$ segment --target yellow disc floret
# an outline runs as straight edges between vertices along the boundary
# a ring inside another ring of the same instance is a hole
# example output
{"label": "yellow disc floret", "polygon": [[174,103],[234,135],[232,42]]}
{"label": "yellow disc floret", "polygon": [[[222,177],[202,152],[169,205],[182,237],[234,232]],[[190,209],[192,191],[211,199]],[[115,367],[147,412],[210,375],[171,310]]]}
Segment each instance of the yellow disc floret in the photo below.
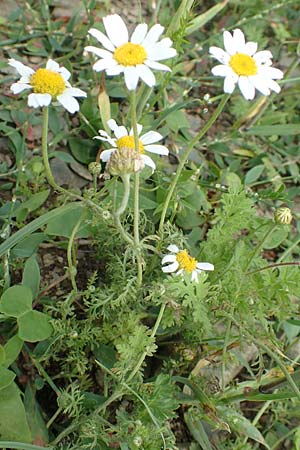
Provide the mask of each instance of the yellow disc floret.
{"label": "yellow disc floret", "polygon": [[185,250],[178,252],[176,255],[176,259],[179,264],[180,269],[182,269],[190,273],[194,270],[196,269],[197,261],[196,259],[190,256],[186,250]]}
{"label": "yellow disc floret", "polygon": [[[117,138],[116,144],[119,150],[120,149],[125,147],[133,149],[134,151],[135,147],[134,136],[124,136],[118,139]],[[143,144],[139,139],[138,143],[139,147],[138,150],[142,155],[144,152],[144,146]]]}
{"label": "yellow disc floret", "polygon": [[62,76],[58,73],[50,70],[41,68],[36,71],[30,78],[30,84],[32,85],[34,93],[46,94],[50,94],[51,96],[55,97],[61,94],[65,91],[66,87],[65,81]]}
{"label": "yellow disc floret", "polygon": [[257,73],[257,66],[255,60],[250,56],[246,54],[241,53],[237,53],[230,57],[229,64],[235,73],[240,76],[249,76],[256,75]]}
{"label": "yellow disc floret", "polygon": [[117,48],[114,52],[114,59],[120,64],[124,66],[134,66],[139,64],[143,64],[146,59],[147,59],[147,55],[146,51],[142,45],[129,42],[122,45]]}

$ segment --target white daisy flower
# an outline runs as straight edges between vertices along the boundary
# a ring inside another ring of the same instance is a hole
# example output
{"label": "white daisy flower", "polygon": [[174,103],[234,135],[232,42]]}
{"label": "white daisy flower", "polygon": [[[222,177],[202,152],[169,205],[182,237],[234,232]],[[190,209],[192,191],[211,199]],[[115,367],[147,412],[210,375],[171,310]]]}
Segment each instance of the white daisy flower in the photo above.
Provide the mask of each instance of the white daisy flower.
{"label": "white daisy flower", "polygon": [[261,51],[257,51],[258,44],[254,42],[245,42],[245,37],[243,32],[239,29],[235,29],[232,34],[225,30],[223,34],[225,51],[217,47],[210,47],[209,52],[214,58],[218,60],[221,64],[214,67],[211,72],[215,75],[224,77],[224,92],[228,93],[232,93],[237,82],[242,95],[248,100],[254,99],[256,89],[264,95],[269,96],[271,91],[280,92],[280,86],[274,80],[283,78],[283,72],[276,68],[271,67],[272,63],[272,54],[269,50]]}
{"label": "white daisy flower", "polygon": [[[206,262],[202,263],[199,262],[194,258],[188,254],[187,250],[181,250],[175,245],[169,245],[167,248],[172,254],[165,255],[162,260],[162,271],[166,273],[176,272],[176,275],[187,273],[191,274],[191,280],[198,282],[198,274],[204,271],[214,271],[214,265]],[[169,262],[171,264],[164,265]]]}
{"label": "white daisy flower", "polygon": [[40,68],[35,71],[31,68],[14,59],[10,59],[8,63],[10,66],[14,67],[21,76],[20,80],[12,85],[11,89],[14,94],[18,94],[24,90],[28,89],[32,89],[34,93],[30,93],[28,97],[28,106],[36,108],[50,105],[52,100],[57,100],[65,109],[71,113],[73,113],[79,110],[79,104],[75,97],[86,97],[86,93],[80,89],[72,87],[68,80],[72,74],[64,67],[60,67],[58,63],[50,59],[48,61],[45,68]]}
{"label": "white daisy flower", "polygon": [[[111,119],[106,123],[113,132],[116,138],[112,138],[103,130],[99,130],[100,137],[99,135],[94,138],[97,139],[108,142],[112,147],[111,149],[105,150],[101,153],[100,158],[102,161],[107,162],[110,158],[111,154],[117,150],[125,147],[135,149],[133,130],[131,129],[129,133],[124,126],[118,126],[115,120]],[[168,155],[169,151],[164,145],[156,144],[159,141],[164,137],[159,133],[154,131],[150,131],[139,137],[139,151],[144,164],[150,166],[154,172],[156,167],[154,162],[150,157],[145,154],[145,151],[161,155]],[[137,124],[138,132],[139,136],[143,128],[141,124]]]}
{"label": "white daisy flower", "polygon": [[112,14],[102,18],[107,36],[97,29],[91,28],[89,33],[98,40],[104,49],[93,46],[86,46],[85,50],[93,53],[100,58],[93,66],[94,71],[101,71],[105,70],[107,75],[112,76],[124,73],[125,83],[129,90],[135,90],[140,77],[149,87],[154,86],[156,82],[155,77],[151,69],[166,71],[171,71],[169,67],[158,62],[176,56],[176,50],[171,48],[172,42],[168,37],[158,41],[165,28],[158,24],[155,25],[148,30],[148,26],[144,23],[137,25],[129,41],[129,34],[126,25],[121,17],[116,14]]}

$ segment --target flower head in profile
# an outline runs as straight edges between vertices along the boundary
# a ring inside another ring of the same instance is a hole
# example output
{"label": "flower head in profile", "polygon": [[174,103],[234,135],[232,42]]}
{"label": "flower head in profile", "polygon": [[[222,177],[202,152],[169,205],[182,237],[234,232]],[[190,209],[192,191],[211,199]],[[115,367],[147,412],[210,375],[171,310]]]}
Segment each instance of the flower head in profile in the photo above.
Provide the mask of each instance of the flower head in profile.
{"label": "flower head in profile", "polygon": [[176,275],[187,273],[191,275],[191,280],[198,282],[198,274],[204,271],[214,271],[214,265],[206,262],[202,263],[199,262],[188,253],[187,250],[181,250],[175,245],[170,245],[166,248],[171,252],[171,254],[165,255],[162,260],[162,272],[169,273],[176,272]]}
{"label": "flower head in profile", "polygon": [[50,59],[48,61],[45,68],[40,68],[35,71],[31,68],[14,59],[9,59],[9,65],[14,67],[21,76],[20,80],[17,82],[12,84],[11,89],[14,94],[18,94],[24,90],[31,89],[33,92],[28,95],[28,106],[36,108],[40,107],[47,106],[54,100],[57,100],[65,109],[71,113],[73,113],[79,110],[79,104],[75,97],[86,97],[86,93],[78,88],[73,88],[68,81],[71,75],[69,71],[64,67],[60,67],[58,63]]}
{"label": "flower head in profile", "polygon": [[[124,148],[135,150],[135,145],[133,131],[128,132],[124,126],[118,126],[114,119],[110,119],[107,123],[110,129],[114,132],[115,138],[111,138],[104,130],[99,130],[100,136],[96,136],[95,139],[97,139],[108,142],[112,147],[111,149],[105,150],[101,153],[100,159],[105,162],[109,160],[111,156],[116,150]],[[159,133],[154,131],[150,131],[139,137],[139,152],[144,163],[144,164],[150,166],[154,171],[156,167],[154,161],[149,156],[145,154],[145,151],[161,155],[168,155],[169,151],[165,146],[156,143],[164,137]],[[142,125],[138,124],[137,126],[139,136],[142,130]]]}
{"label": "flower head in profile", "polygon": [[214,58],[218,60],[221,64],[214,67],[212,70],[213,75],[224,77],[224,92],[228,93],[232,93],[235,87],[236,83],[238,83],[239,88],[245,99],[251,100],[255,97],[255,88],[265,96],[270,95],[271,91],[280,92],[280,87],[275,80],[283,78],[283,72],[276,68],[272,67],[272,54],[269,50],[257,51],[258,44],[254,42],[245,42],[245,37],[243,32],[239,29],[235,29],[232,35],[229,31],[224,31],[223,35],[225,51],[217,47],[210,47],[209,52]]}
{"label": "flower head in profile", "polygon": [[140,77],[149,87],[154,86],[156,82],[155,77],[151,69],[166,71],[170,71],[169,67],[158,62],[176,56],[176,50],[172,47],[172,42],[169,38],[159,39],[164,30],[161,25],[156,24],[148,30],[148,26],[144,23],[137,25],[130,38],[127,27],[122,18],[117,13],[103,18],[106,35],[97,29],[93,28],[89,29],[89,34],[97,39],[103,48],[99,48],[94,46],[86,46],[85,50],[93,53],[100,58],[93,66],[94,71],[101,71],[105,70],[107,75],[112,76],[124,73],[125,83],[129,90],[135,90]]}

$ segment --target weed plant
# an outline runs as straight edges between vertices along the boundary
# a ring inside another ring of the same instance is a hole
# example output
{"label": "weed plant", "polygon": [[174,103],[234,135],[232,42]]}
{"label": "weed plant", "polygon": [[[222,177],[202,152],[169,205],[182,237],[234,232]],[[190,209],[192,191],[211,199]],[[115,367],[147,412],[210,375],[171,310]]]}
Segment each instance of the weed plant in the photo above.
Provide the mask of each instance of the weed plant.
{"label": "weed plant", "polygon": [[300,396],[299,373],[300,294],[298,196],[299,170],[299,41],[300,9],[298,1],[225,0],[221,2],[174,1],[140,2],[136,3],[84,0],[59,15],[58,2],[29,0],[18,4],[1,21],[2,86],[0,175],[1,191],[0,218],[1,233],[0,364],[0,449],[101,450],[116,448],[124,450],[300,449],[299,414]]}

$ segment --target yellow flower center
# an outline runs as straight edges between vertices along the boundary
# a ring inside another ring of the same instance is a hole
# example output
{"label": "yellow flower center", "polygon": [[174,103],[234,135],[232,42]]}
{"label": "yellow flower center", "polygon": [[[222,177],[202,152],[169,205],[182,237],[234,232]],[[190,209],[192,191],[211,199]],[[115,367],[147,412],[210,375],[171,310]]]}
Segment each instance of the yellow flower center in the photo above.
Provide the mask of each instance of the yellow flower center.
{"label": "yellow flower center", "polygon": [[230,57],[229,64],[235,73],[240,76],[247,76],[256,75],[257,73],[257,66],[255,60],[250,56],[246,54],[241,53],[237,53]]}
{"label": "yellow flower center", "polygon": [[30,78],[30,84],[32,85],[34,93],[49,94],[54,97],[55,97],[63,93],[66,88],[65,80],[63,78],[60,74],[50,70],[41,68],[36,71]]}
{"label": "yellow flower center", "polygon": [[134,66],[139,64],[143,64],[147,57],[146,51],[142,45],[129,42],[122,45],[117,48],[114,52],[114,57],[116,61],[120,64],[124,66]]}
{"label": "yellow flower center", "polygon": [[197,261],[196,259],[190,256],[186,250],[181,251],[176,254],[176,259],[179,264],[180,269],[182,269],[188,272],[191,272],[196,269]]}
{"label": "yellow flower center", "polygon": [[[118,139],[117,138],[116,144],[119,150],[120,149],[126,147],[131,149],[134,150],[135,148],[134,136],[125,136]],[[139,140],[138,142],[139,146],[138,150],[140,154],[146,153],[145,152],[143,143]]]}

